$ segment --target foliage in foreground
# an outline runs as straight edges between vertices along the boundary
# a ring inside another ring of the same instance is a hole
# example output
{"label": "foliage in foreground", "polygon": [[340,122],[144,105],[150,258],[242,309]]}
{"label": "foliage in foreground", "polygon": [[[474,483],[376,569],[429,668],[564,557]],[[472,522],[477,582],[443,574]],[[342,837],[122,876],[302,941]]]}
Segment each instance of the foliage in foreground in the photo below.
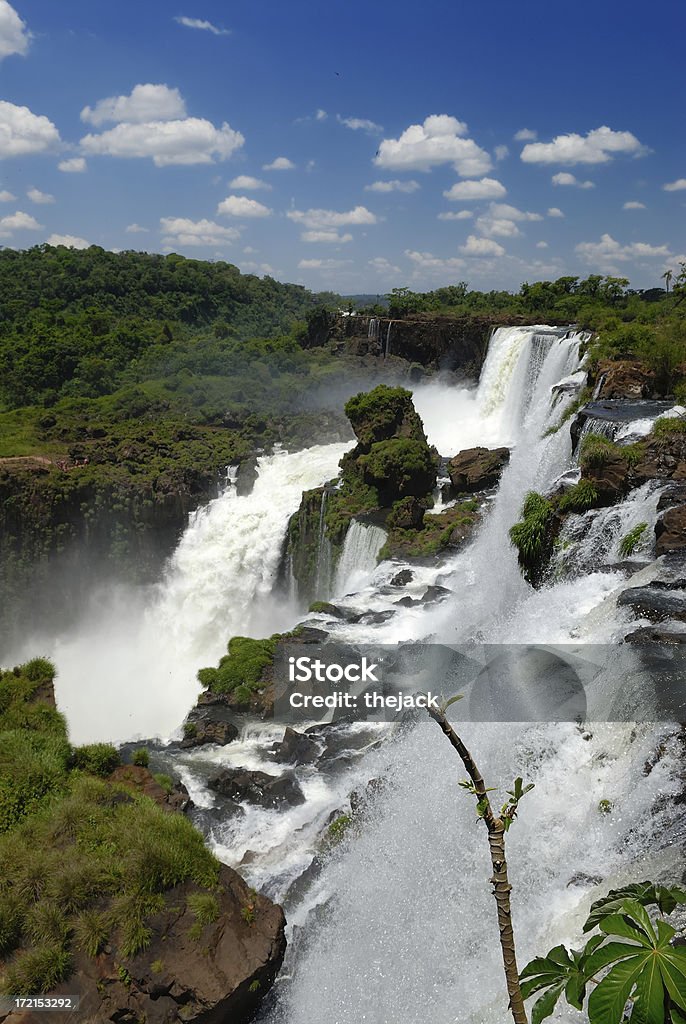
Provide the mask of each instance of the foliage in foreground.
{"label": "foliage in foreground", "polygon": [[195,903],[203,920],[212,916],[217,901],[212,893],[218,883],[219,865],[204,844],[201,834],[181,814],[165,813],[155,802],[103,778],[120,759],[108,744],[96,744],[71,750],[63,717],[45,701],[55,668],[43,658],[12,670],[0,673],[0,962],[0,991],[9,994],[47,993],[70,974],[79,951],[94,957],[110,942],[116,946],[119,956],[131,957],[148,947],[151,939],[150,917],[164,909],[167,892],[183,882],[193,882],[199,889]]}
{"label": "foliage in foreground", "polygon": [[643,882],[612,891],[604,898],[595,902],[584,926],[584,933],[595,932],[581,950],[569,950],[563,945],[556,946],[544,957],[535,958],[520,972],[521,986],[525,999],[539,994],[532,1011],[532,1024],[538,1024],[552,1014],[561,996],[577,1010],[587,1009],[590,1024],[618,1024],[628,1017],[636,1024],[681,1024],[686,1018],[686,947],[676,944],[677,930],[664,919],[680,905],[686,904],[686,890]]}

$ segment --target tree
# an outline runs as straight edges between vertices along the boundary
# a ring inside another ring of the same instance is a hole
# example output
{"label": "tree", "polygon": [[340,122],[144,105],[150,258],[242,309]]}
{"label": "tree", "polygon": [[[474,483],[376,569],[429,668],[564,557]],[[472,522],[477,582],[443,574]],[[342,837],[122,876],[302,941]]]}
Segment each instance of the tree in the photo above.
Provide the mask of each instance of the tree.
{"label": "tree", "polygon": [[669,289],[673,276],[673,272],[671,269],[667,269],[661,276],[665,282],[665,286],[667,293],[669,293]]}
{"label": "tree", "polygon": [[474,795],[477,801],[477,814],[486,824],[493,874],[491,880],[497,908],[498,923],[504,970],[509,998],[509,1005],[515,1024],[528,1024],[524,1000],[520,984],[511,914],[510,899],[511,890],[505,853],[505,835],[517,814],[519,801],[533,786],[524,786],[521,777],[515,780],[513,790],[508,793],[510,799],[502,808],[500,815],[494,813],[488,794],[493,791],[486,788],[483,778],[469,751],[444,715],[448,707],[461,697],[456,696],[444,703],[439,710],[429,707],[429,714],[438,724],[461,759],[469,776],[469,780],[459,784]]}

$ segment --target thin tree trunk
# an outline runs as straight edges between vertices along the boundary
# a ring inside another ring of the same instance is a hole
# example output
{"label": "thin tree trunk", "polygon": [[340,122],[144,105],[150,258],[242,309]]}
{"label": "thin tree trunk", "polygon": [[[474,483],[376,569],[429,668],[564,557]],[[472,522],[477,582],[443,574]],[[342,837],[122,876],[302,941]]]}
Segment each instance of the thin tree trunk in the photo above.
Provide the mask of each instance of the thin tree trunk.
{"label": "thin tree trunk", "polygon": [[515,1024],[529,1024],[520,985],[511,915],[510,897],[511,887],[509,883],[505,849],[505,826],[502,819],[494,814],[483,778],[469,751],[448,721],[444,713],[429,707],[429,714],[439,725],[453,747],[458,753],[472,782],[483,812],[483,818],[488,831],[488,838],[493,874],[491,881],[496,902],[501,949],[509,999],[509,1005]]}

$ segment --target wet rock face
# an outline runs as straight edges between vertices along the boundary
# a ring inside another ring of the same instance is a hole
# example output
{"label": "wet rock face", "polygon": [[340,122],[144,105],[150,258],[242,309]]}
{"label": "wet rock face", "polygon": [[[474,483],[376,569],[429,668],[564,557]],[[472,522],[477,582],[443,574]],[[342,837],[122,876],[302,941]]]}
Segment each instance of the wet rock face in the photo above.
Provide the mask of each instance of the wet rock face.
{"label": "wet rock face", "polygon": [[627,360],[615,361],[605,360],[600,362],[598,369],[598,378],[602,380],[598,395],[598,399],[644,399],[654,397],[656,388],[655,375],[646,365],[636,360]]}
{"label": "wet rock face", "polygon": [[[86,1024],[138,1024],[181,1024],[219,1024],[228,1020],[233,1024],[248,1024],[275,978],[285,955],[286,941],[284,935],[285,919],[281,908],[249,888],[235,871],[222,865],[216,896],[217,920],[202,927],[199,936],[193,929],[197,922],[187,901],[197,890],[191,882],[177,887],[168,908],[151,919],[152,939],[148,950],[123,963],[108,950],[94,959],[78,953],[72,978],[60,988],[80,996],[78,1019]],[[33,1018],[30,1014],[16,1017],[28,1024]]]}
{"label": "wet rock face", "polygon": [[622,592],[617,601],[617,605],[621,607],[629,607],[637,616],[645,618],[652,622],[660,622],[670,619],[686,621],[686,580],[677,580],[668,584],[657,581],[650,585],[643,587],[630,588]]}
{"label": "wet rock face", "polygon": [[658,556],[674,551],[681,551],[686,549],[686,503],[668,510],[657,522],[655,527],[656,543],[656,552]]}
{"label": "wet rock face", "polygon": [[448,471],[453,489],[457,493],[472,493],[496,486],[499,481],[503,469],[510,459],[510,452],[508,448],[503,447],[495,449],[476,447],[459,453],[448,462]]}
{"label": "wet rock face", "polygon": [[287,726],[282,742],[276,744],[273,751],[275,760],[282,763],[291,763],[297,765],[310,764],[317,760],[319,752],[319,746],[313,739]]}
{"label": "wet rock face", "polygon": [[245,801],[267,808],[281,808],[285,806],[294,806],[304,803],[305,797],[293,773],[287,772],[280,776],[273,776],[261,771],[250,771],[244,768],[229,768],[223,770],[220,774],[208,781],[209,788],[225,797],[238,802]]}

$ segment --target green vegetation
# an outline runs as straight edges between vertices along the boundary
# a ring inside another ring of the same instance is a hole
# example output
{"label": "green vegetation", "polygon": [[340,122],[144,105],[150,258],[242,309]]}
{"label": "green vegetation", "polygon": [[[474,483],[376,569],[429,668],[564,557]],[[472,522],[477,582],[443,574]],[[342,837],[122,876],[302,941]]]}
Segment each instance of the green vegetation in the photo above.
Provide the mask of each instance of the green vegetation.
{"label": "green vegetation", "polygon": [[69,975],[77,952],[95,957],[107,944],[113,944],[121,957],[131,957],[148,947],[151,937],[150,918],[164,910],[168,892],[181,883],[192,882],[199,890],[192,896],[207,917],[219,875],[219,864],[204,845],[202,837],[184,816],[165,813],[155,802],[103,777],[118,761],[107,744],[94,744],[71,751],[63,718],[51,705],[53,666],[43,658],[0,674],[0,958],[0,991],[11,994],[48,992]]}
{"label": "green vegetation", "polygon": [[686,949],[673,941],[679,937],[676,929],[664,919],[686,903],[686,890],[644,882],[615,890],[593,904],[582,932],[589,936],[583,949],[569,949],[560,945],[530,962],[520,974],[521,992],[525,999],[539,994],[532,1010],[532,1021],[538,1024],[552,1014],[563,994],[569,1005],[580,1011],[586,1009],[590,1024],[619,1024],[628,1018],[636,1024],[680,1024],[686,1017]]}
{"label": "green vegetation", "polygon": [[202,686],[214,693],[225,694],[238,691],[237,696],[246,696],[242,691],[246,691],[248,700],[252,691],[260,688],[263,684],[263,674],[265,669],[272,664],[279,635],[275,635],[268,639],[255,639],[238,636],[230,638],[228,645],[228,654],[222,657],[217,668],[203,668],[198,671],[197,677]]}
{"label": "green vegetation", "polygon": [[134,751],[132,758],[133,765],[147,768],[149,765],[149,751],[145,748],[139,748]]}
{"label": "green vegetation", "polygon": [[533,573],[544,552],[546,543],[549,538],[551,522],[555,511],[555,504],[532,490],[526,497],[521,512],[522,520],[511,527],[509,533],[511,542],[518,550],[520,564],[528,577]]}
{"label": "green vegetation", "polygon": [[351,814],[342,814],[333,820],[329,825],[327,829],[326,837],[328,844],[332,846],[338,844],[348,833],[353,822]]}
{"label": "green vegetation", "polygon": [[563,514],[569,512],[580,513],[594,507],[598,500],[598,491],[594,484],[589,480],[581,479],[577,484],[567,490],[562,496],[557,503],[557,510]]}
{"label": "green vegetation", "polygon": [[579,453],[579,463],[583,471],[591,467],[599,468],[606,464],[609,456],[618,451],[617,447],[612,440],[602,435],[592,433],[585,436],[581,443]]}
{"label": "green vegetation", "polygon": [[642,538],[648,526],[647,522],[641,522],[634,527],[621,538],[619,545],[619,551],[621,556],[625,558],[633,554],[635,550]]}
{"label": "green vegetation", "polygon": [[218,901],[215,895],[209,892],[199,892],[188,896],[187,903],[188,908],[195,917],[197,922],[203,926],[216,922],[220,914],[220,909]]}
{"label": "green vegetation", "polygon": [[670,439],[675,437],[686,436],[686,418],[676,417],[661,417],[654,423],[652,434],[656,439]]}

